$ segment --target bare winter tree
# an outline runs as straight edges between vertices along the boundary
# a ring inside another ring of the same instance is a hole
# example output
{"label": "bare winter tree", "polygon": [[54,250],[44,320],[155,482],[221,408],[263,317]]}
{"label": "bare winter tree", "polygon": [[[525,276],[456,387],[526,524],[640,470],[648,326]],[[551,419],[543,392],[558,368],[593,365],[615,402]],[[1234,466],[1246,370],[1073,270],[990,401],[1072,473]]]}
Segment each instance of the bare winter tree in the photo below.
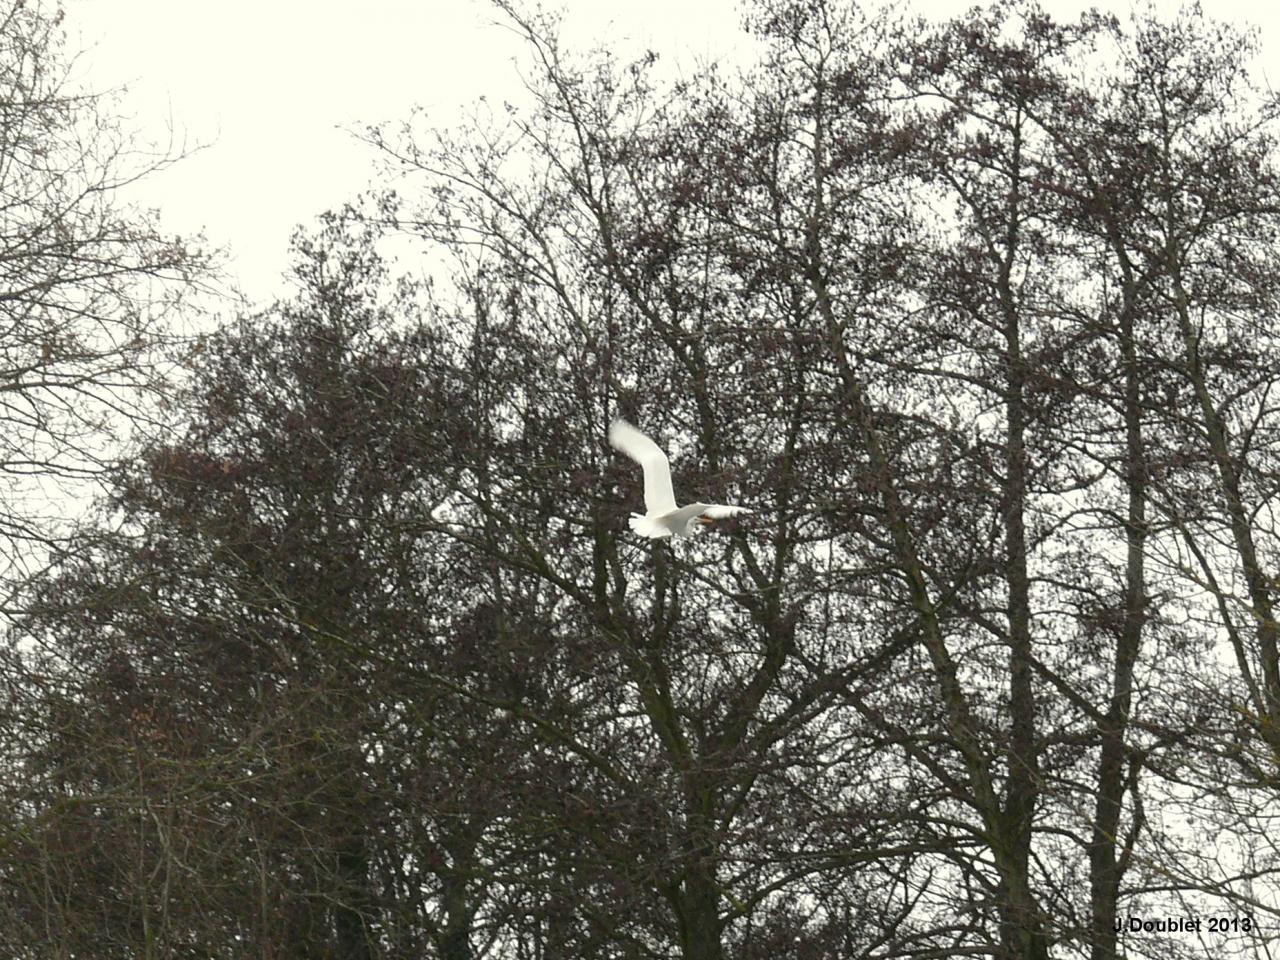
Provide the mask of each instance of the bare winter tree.
{"label": "bare winter tree", "polygon": [[[16,956],[391,957],[692,960],[1264,956],[1275,940],[1277,692],[1276,238],[1274,109],[1243,82],[1248,40],[1199,13],[1057,23],[1031,2],[999,3],[938,25],[900,21],[835,0],[757,0],[746,18],[763,60],[738,77],[715,67],[666,84],[649,56],[577,55],[557,39],[555,23],[502,0],[502,16],[527,41],[530,102],[449,134],[411,123],[368,136],[398,173],[397,191],[333,217],[297,246],[302,295],[212,337],[168,436],[112,475],[116,531],[86,531],[81,550],[31,582],[1,687],[0,943]],[[627,532],[643,481],[605,440],[615,415],[633,419],[670,451],[675,486],[746,502],[757,511],[690,542],[650,542]],[[409,233],[432,252],[433,284],[391,283],[376,252],[381,229]],[[1226,912],[1235,928],[1129,932],[1125,918]]]}
{"label": "bare winter tree", "polygon": [[61,8],[49,3],[8,0],[0,5],[0,553],[7,568],[58,532],[53,519],[67,515],[67,498],[84,491],[74,483],[99,475],[114,435],[143,409],[141,396],[159,385],[159,361],[173,304],[203,263],[200,256],[180,241],[162,234],[151,215],[120,205],[117,190],[171,161],[134,150],[129,136],[112,113],[113,97],[82,90],[72,76],[73,59],[64,47]]}
{"label": "bare winter tree", "polygon": [[[525,635],[493,650],[495,607],[483,602],[491,571],[423,536],[424,516],[446,499],[452,470],[447,433],[467,407],[447,373],[451,344],[427,325],[396,336],[386,328],[412,311],[377,307],[380,267],[369,249],[327,237],[301,242],[298,301],[209,337],[186,405],[192,421],[118,471],[114,502],[125,532],[91,534],[52,576],[34,580],[8,669],[4,750],[22,772],[4,788],[10,814],[0,940],[8,956],[38,956],[42,941],[75,954],[232,956],[246,940],[264,954],[285,957],[371,957],[387,944],[404,954],[465,958],[470,936],[494,936],[492,833],[501,817],[511,721],[477,700],[516,677]],[[480,666],[487,668],[469,700],[453,695]],[[502,617],[518,617],[522,606],[505,603]]]}

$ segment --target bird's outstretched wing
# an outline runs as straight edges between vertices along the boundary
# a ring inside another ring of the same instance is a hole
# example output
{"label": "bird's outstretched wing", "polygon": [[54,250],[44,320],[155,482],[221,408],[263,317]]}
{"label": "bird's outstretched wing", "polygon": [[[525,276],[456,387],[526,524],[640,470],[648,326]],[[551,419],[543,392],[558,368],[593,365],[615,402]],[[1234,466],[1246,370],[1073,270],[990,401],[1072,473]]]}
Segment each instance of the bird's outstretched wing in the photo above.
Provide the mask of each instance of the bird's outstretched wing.
{"label": "bird's outstretched wing", "polygon": [[626,421],[618,418],[610,425],[608,437],[611,445],[634,460],[642,466],[644,477],[644,494],[646,511],[650,516],[663,514],[676,510],[676,506],[667,456],[652,440]]}
{"label": "bird's outstretched wing", "polygon": [[714,504],[708,506],[702,511],[702,515],[711,519],[720,519],[735,516],[741,514],[749,514],[754,512],[750,509],[741,506],[731,505]]}

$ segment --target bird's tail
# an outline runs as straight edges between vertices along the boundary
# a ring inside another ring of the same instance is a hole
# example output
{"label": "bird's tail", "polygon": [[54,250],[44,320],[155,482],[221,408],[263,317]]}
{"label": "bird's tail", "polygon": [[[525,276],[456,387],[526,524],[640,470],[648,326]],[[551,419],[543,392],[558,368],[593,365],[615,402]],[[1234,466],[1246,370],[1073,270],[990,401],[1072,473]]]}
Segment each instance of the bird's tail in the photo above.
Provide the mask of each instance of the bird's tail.
{"label": "bird's tail", "polygon": [[651,538],[671,537],[671,530],[666,526],[651,518],[637,514],[632,514],[629,521],[630,528],[639,535]]}

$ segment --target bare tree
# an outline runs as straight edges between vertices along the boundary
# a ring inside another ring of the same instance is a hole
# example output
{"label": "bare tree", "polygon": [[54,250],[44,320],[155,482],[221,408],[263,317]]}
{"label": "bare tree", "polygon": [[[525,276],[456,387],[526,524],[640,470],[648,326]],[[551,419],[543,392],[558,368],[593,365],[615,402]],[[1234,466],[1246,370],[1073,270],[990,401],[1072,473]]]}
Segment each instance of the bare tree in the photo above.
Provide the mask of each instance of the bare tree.
{"label": "bare tree", "polygon": [[77,482],[98,476],[111,455],[111,440],[145,409],[141,397],[161,384],[159,364],[174,304],[205,264],[199,253],[161,231],[152,215],[120,205],[116,191],[172,161],[136,150],[114,114],[114,97],[82,90],[72,76],[74,58],[67,53],[61,31],[62,9],[49,3],[8,0],[0,6],[0,339],[0,552],[9,567],[59,531],[54,519],[65,516],[67,499],[85,491]]}
{"label": "bare tree", "polygon": [[[409,124],[368,135],[399,173],[398,191],[334,217],[297,247],[304,295],[211,339],[172,437],[115,474],[111,504],[127,522],[35,582],[3,699],[7,785],[0,888],[15,956],[76,952],[355,957],[813,958],[1194,956],[1201,945],[1174,932],[1124,936],[1127,913],[1274,909],[1275,713],[1275,248],[1273,112],[1242,87],[1244,40],[1200,15],[1056,23],[1031,3],[1002,3],[932,27],[826,0],[760,0],[746,19],[765,58],[738,78],[713,68],[664,85],[648,57],[576,56],[557,41],[554,22],[498,4],[528,45],[532,102],[450,135]],[[647,542],[626,533],[641,477],[605,440],[621,413],[669,448],[676,485],[748,502],[757,512],[689,543]],[[374,251],[381,230],[410,232],[444,263],[433,285],[391,284]],[[1264,931],[1205,931],[1206,949],[1265,950]]]}

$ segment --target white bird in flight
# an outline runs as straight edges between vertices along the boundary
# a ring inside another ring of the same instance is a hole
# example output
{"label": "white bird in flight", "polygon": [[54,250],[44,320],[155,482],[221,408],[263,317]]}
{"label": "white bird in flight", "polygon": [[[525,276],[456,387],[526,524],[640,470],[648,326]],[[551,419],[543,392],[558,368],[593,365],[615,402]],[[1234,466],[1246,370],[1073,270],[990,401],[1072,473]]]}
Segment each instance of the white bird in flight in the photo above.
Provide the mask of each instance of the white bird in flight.
{"label": "white bird in flight", "polygon": [[645,515],[632,514],[628,523],[633,531],[648,538],[690,537],[700,531],[699,524],[710,524],[712,520],[753,512],[746,507],[697,502],[681,507],[676,505],[667,455],[650,438],[623,419],[616,419],[610,426],[608,436],[611,445],[641,465],[644,476]]}

